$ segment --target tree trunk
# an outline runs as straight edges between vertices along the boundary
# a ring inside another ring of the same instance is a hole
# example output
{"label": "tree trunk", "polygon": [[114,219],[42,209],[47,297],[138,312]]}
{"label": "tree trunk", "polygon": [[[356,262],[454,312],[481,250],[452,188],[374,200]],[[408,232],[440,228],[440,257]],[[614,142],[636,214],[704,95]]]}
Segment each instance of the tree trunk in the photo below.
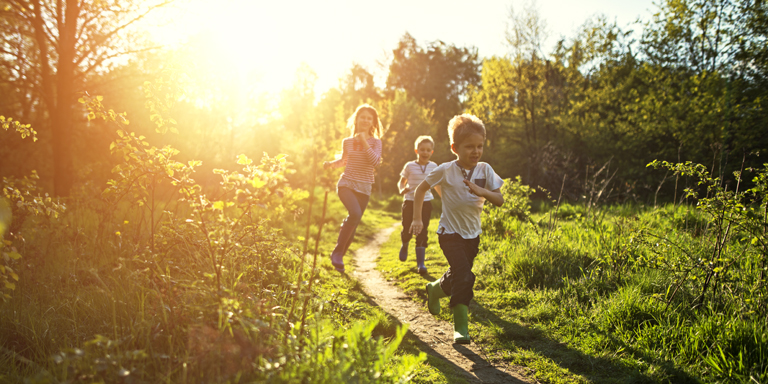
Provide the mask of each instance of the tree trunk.
{"label": "tree trunk", "polygon": [[66,6],[64,12],[63,24],[60,29],[61,35],[58,48],[59,58],[56,76],[56,100],[55,113],[51,113],[51,123],[53,142],[54,180],[54,191],[57,196],[68,196],[74,181],[74,174],[72,154],[73,121],[74,103],[76,99],[74,83],[75,73],[75,53],[77,23],[80,11],[77,0],[66,0]]}

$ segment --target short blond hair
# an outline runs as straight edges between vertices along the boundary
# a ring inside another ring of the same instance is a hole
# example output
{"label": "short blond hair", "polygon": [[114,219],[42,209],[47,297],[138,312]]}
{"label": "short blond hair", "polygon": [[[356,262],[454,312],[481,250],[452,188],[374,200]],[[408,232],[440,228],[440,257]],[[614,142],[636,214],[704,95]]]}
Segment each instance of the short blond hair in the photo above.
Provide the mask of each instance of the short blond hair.
{"label": "short blond hair", "polygon": [[428,142],[432,144],[433,150],[435,145],[434,141],[431,136],[425,135],[421,135],[423,136],[420,136],[415,140],[414,149],[418,149],[418,146],[424,142]]}
{"label": "short blond hair", "polygon": [[463,114],[452,117],[448,124],[448,132],[450,139],[450,145],[458,145],[473,134],[480,134],[485,141],[486,135],[486,130],[482,121],[474,115],[468,114]]}

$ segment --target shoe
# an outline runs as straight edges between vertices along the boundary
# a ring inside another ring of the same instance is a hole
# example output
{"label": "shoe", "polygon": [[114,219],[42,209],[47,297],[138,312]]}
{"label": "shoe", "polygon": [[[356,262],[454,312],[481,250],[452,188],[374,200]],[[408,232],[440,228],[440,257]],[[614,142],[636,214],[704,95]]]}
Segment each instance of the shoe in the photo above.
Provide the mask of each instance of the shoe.
{"label": "shoe", "polygon": [[467,305],[461,304],[457,304],[452,308],[454,320],[454,343],[459,344],[470,344],[470,338],[468,330],[468,309]]}
{"label": "shoe", "polygon": [[331,262],[334,267],[336,271],[343,273],[345,272],[345,269],[344,264],[339,264]]}
{"label": "shoe", "polygon": [[408,244],[407,242],[402,244],[399,254],[399,257],[400,261],[404,262],[407,260],[408,252]]}
{"label": "shoe", "polygon": [[427,304],[429,312],[433,315],[438,315],[440,312],[440,303],[438,299],[449,296],[444,293],[439,284],[439,280],[437,280],[426,284],[427,300]]}
{"label": "shoe", "polygon": [[338,262],[334,261],[333,256],[332,254],[331,259],[332,264],[336,271],[341,272],[341,273],[345,272],[345,266],[343,262],[343,261]]}
{"label": "shoe", "polygon": [[422,275],[428,274],[427,273],[427,269],[425,265],[424,266],[425,260],[425,252],[426,248],[424,247],[416,247],[415,249],[417,265],[418,273]]}

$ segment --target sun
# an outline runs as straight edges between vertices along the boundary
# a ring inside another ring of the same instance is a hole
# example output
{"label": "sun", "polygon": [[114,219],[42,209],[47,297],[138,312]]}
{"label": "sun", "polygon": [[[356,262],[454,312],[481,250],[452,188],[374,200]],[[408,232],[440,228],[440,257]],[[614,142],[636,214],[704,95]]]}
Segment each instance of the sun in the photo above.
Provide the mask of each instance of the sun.
{"label": "sun", "polygon": [[242,0],[207,1],[201,0],[187,0],[179,7],[169,8],[165,15],[166,24],[152,33],[152,37],[164,45],[179,47],[188,55],[189,64],[195,67],[195,71],[228,75],[237,77],[249,85],[257,88],[266,93],[276,94],[292,84],[296,69],[305,60],[300,49],[291,49],[296,46],[295,34],[285,34],[285,6],[269,2]]}

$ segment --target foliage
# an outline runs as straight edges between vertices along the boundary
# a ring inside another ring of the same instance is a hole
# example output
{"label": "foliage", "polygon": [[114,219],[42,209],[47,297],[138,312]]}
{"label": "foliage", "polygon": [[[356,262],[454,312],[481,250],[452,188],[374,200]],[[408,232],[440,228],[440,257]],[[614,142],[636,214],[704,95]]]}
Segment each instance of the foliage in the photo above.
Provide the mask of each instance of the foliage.
{"label": "foliage", "polygon": [[740,192],[742,173],[735,174],[737,185],[731,188],[718,177],[711,177],[705,166],[689,162],[683,163],[672,163],[655,161],[648,166],[667,168],[683,176],[690,176],[696,181],[697,187],[685,189],[686,195],[704,215],[707,225],[699,235],[707,241],[700,245],[685,238],[676,238],[652,233],[653,237],[663,241],[651,247],[652,253],[648,258],[643,260],[646,265],[671,272],[676,281],[664,300],[669,302],[682,285],[690,284],[696,292],[695,306],[700,306],[708,304],[726,291],[740,299],[738,305],[747,313],[765,314],[765,304],[768,300],[765,294],[768,290],[768,277],[766,273],[768,254],[766,207],[768,203],[765,184],[768,177],[768,166],[755,170],[754,187]]}
{"label": "foliage", "polygon": [[[2,264],[0,264],[0,289],[3,301],[12,298],[8,292],[15,290],[19,275],[13,270],[14,264],[22,257],[14,245],[14,239],[23,241],[23,237],[19,236],[18,230],[23,222],[30,216],[42,216],[44,221],[50,226],[50,220],[57,218],[59,214],[65,210],[65,206],[56,199],[51,198],[46,192],[43,196],[42,188],[38,187],[37,182],[39,177],[36,171],[32,171],[31,175],[18,179],[11,177],[3,177],[0,186],[2,193],[0,197],[0,254],[2,258]],[[31,136],[36,141],[36,131],[28,124],[21,124],[13,119],[0,116],[0,122],[6,131],[11,125],[24,138]],[[9,239],[4,238],[7,232]]]}
{"label": "foliage", "polygon": [[[374,337],[373,332],[377,325],[376,321],[368,323],[356,323],[349,329],[335,331],[333,335],[321,335],[314,331],[311,337],[319,340],[317,344],[297,357],[297,361],[274,367],[267,376],[268,382],[289,383],[300,377],[310,382],[333,383],[339,382],[374,383],[406,383],[411,377],[411,373],[420,362],[427,358],[423,352],[417,356],[406,356],[396,358],[397,349],[407,331],[407,326],[399,327],[393,339],[386,342],[380,337]],[[393,359],[399,360],[392,371],[386,367]]]}
{"label": "foliage", "polygon": [[81,88],[86,79],[101,71],[106,71],[115,65],[115,59],[143,50],[135,30],[129,27],[157,9],[169,4],[171,0],[143,1],[92,2],[36,0],[30,2],[13,0],[4,2],[0,17],[0,35],[3,41],[13,42],[13,48],[4,46],[2,50],[2,61],[13,75],[3,81],[13,84],[16,90],[15,101],[23,106],[20,111],[22,118],[32,118],[33,111],[37,110],[37,117],[45,124],[38,124],[51,134],[43,136],[50,139],[49,144],[53,149],[54,186],[57,196],[68,196],[76,176],[74,159],[76,90]]}
{"label": "foliage", "polygon": [[396,91],[402,90],[418,101],[421,106],[430,110],[433,123],[437,128],[436,132],[425,132],[421,134],[434,134],[437,141],[441,144],[445,143],[447,138],[446,124],[453,116],[462,112],[463,104],[462,98],[470,86],[477,85],[480,80],[478,72],[479,62],[476,48],[462,48],[439,41],[428,43],[426,47],[421,47],[413,36],[407,33],[399,40],[397,48],[393,50],[393,56],[387,79],[387,90],[390,99],[394,99]]}
{"label": "foliage", "polygon": [[504,205],[501,207],[491,207],[488,205],[484,205],[481,219],[485,234],[492,236],[504,236],[511,228],[506,228],[505,224],[513,220],[527,221],[531,210],[530,197],[537,191],[529,186],[522,184],[520,175],[515,180],[505,179],[501,191],[504,198]]}
{"label": "foliage", "polygon": [[[101,96],[80,98],[91,118],[101,120],[114,130],[115,138],[109,148],[118,161],[104,190],[82,187],[68,204],[66,212],[55,200],[37,195],[36,177],[20,180],[4,179],[4,192],[15,208],[10,228],[30,256],[26,266],[3,268],[3,282],[10,290],[17,279],[24,286],[25,298],[6,296],[0,335],[15,361],[5,374],[35,382],[156,382],[160,380],[218,382],[245,380],[295,382],[297,377],[356,378],[364,382],[405,382],[423,356],[394,356],[406,328],[394,329],[395,338],[387,341],[378,333],[377,321],[359,322],[349,333],[337,323],[349,322],[350,313],[339,318],[332,302],[324,312],[321,287],[309,291],[306,284],[321,277],[318,268],[297,268],[308,260],[280,233],[286,218],[294,216],[308,193],[291,188],[286,182],[290,164],[284,156],[264,156],[258,165],[244,154],[236,158],[241,171],[213,170],[221,180],[217,188],[206,188],[192,178],[200,161],[182,163],[174,159],[179,151],[170,146],[152,147],[145,137],[128,131],[127,115],[103,108]],[[72,310],[70,321],[62,321],[59,314],[32,314],[52,300]],[[38,329],[48,327],[57,323],[56,340],[42,340]],[[18,259],[19,253],[7,241],[1,251],[10,259]],[[33,224],[24,218],[32,213],[41,215]],[[59,256],[48,257],[50,248],[60,248]],[[336,370],[338,361],[347,361],[343,371]],[[31,370],[19,369],[15,362],[26,364]],[[60,281],[66,282],[62,288],[49,289]],[[355,300],[338,306],[360,306]],[[28,308],[28,300],[39,303]]]}
{"label": "foliage", "polygon": [[22,138],[32,137],[33,141],[37,141],[39,139],[36,137],[37,133],[32,127],[31,129],[31,124],[23,124],[18,121],[14,121],[11,117],[7,118],[4,116],[0,116],[0,126],[6,131],[12,127],[16,132],[20,134]]}
{"label": "foliage", "polygon": [[[732,222],[730,238],[720,257],[724,260],[737,260],[721,271],[716,290],[711,282],[704,304],[699,302],[703,278],[679,284],[679,272],[659,266],[649,267],[647,260],[664,257],[681,265],[687,256],[675,247],[711,252],[717,238],[707,210],[719,212],[735,203],[711,201],[698,203],[689,199],[684,205],[669,204],[656,208],[635,204],[601,205],[598,214],[586,215],[586,204],[543,205],[525,222],[511,216],[504,225],[507,232],[500,236],[491,233],[494,229],[485,223],[480,249],[473,270],[476,276],[474,301],[470,307],[473,341],[483,345],[488,358],[529,367],[527,373],[537,380],[567,383],[673,382],[678,383],[716,382],[720,383],[763,382],[768,376],[768,330],[765,323],[765,287],[760,285],[765,257],[751,241],[754,237],[745,221]],[[383,256],[380,269],[417,300],[424,300],[423,277],[414,274],[405,263]],[[427,248],[427,266],[434,276],[449,267],[438,247]],[[765,187],[756,187],[754,192],[739,194],[744,199],[743,221],[752,207],[761,219],[764,207],[755,193]],[[383,255],[395,255],[400,246],[396,232],[382,251]],[[708,265],[704,265],[697,273],[706,276]],[[679,164],[687,173],[697,168]],[[703,200],[706,191],[706,182],[699,191]],[[696,253],[701,258],[709,257],[709,253]],[[552,216],[559,218],[552,227]]]}

